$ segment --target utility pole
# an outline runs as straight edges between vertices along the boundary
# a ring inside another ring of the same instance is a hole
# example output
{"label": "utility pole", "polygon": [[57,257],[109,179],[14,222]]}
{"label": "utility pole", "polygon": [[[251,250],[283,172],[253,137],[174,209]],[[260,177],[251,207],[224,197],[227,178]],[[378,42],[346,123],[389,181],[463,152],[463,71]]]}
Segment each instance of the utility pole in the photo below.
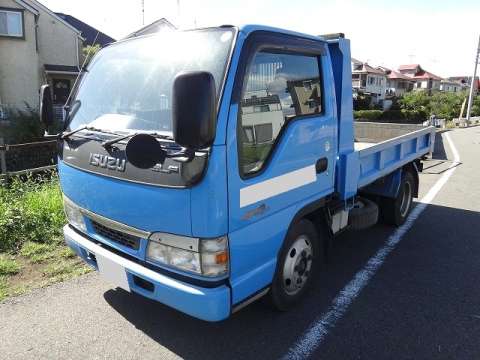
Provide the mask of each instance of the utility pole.
{"label": "utility pole", "polygon": [[467,126],[470,119],[473,97],[474,85],[476,76],[478,61],[479,63],[480,51],[480,34],[479,37],[475,59],[474,72],[471,80],[469,97],[466,118]]}
{"label": "utility pole", "polygon": [[141,1],[142,11],[142,25],[145,25],[145,1],[143,0]]}

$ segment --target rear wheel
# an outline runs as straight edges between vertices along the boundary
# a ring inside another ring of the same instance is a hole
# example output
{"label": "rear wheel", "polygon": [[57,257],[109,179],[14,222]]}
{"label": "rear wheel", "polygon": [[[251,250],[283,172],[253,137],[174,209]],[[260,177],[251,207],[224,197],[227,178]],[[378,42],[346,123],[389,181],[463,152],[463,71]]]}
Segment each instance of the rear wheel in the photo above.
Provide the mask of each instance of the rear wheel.
{"label": "rear wheel", "polygon": [[314,225],[310,221],[303,219],[292,226],[287,235],[278,259],[276,271],[272,284],[270,293],[273,306],[278,310],[285,311],[289,309],[299,301],[313,281],[318,270],[319,265],[322,260],[321,251],[318,235]]}
{"label": "rear wheel", "polygon": [[415,186],[415,181],[414,177],[410,171],[406,171],[403,175],[398,194],[396,198],[384,198],[382,201],[381,211],[384,222],[393,225],[400,226],[405,222],[411,210],[413,203],[413,197]]}

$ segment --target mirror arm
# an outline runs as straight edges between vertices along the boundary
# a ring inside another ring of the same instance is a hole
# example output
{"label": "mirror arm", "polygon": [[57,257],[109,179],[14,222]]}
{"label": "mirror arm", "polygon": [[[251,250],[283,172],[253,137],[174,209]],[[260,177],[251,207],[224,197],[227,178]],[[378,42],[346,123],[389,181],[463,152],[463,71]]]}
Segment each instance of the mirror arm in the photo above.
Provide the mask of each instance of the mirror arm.
{"label": "mirror arm", "polygon": [[191,162],[195,157],[195,151],[187,148],[186,148],[177,152],[169,154],[166,155],[167,158],[170,158],[177,162],[184,163]]}

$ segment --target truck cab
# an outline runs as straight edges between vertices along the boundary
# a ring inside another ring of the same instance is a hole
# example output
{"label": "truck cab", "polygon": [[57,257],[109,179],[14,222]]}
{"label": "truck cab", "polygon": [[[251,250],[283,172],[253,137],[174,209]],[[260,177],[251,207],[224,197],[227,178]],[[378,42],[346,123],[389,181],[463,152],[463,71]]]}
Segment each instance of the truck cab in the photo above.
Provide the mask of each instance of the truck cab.
{"label": "truck cab", "polygon": [[[335,234],[355,224],[352,219],[365,208],[370,209],[369,226],[377,221],[380,202],[398,226],[405,220],[418,189],[419,159],[433,149],[432,129],[414,129],[368,145],[356,146],[353,116],[349,41],[341,35],[318,37],[264,26],[248,25],[239,28],[231,26],[156,34],[120,41],[101,50],[82,73],[66,108],[66,126],[59,138],[58,168],[68,222],[64,229],[66,243],[82,258],[116,286],[158,301],[192,316],[209,321],[223,320],[247,304],[268,293],[277,309],[287,310],[300,300],[318,272],[326,245]],[[42,93],[41,117],[49,123],[49,93],[46,87]],[[398,216],[403,198],[402,216]]]}

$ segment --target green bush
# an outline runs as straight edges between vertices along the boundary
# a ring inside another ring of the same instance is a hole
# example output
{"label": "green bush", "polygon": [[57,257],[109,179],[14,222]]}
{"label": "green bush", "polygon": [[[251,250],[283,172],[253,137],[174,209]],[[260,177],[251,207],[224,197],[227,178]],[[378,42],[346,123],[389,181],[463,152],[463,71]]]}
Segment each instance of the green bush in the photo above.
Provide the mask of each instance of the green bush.
{"label": "green bush", "polygon": [[375,121],[380,119],[382,115],[382,111],[380,110],[357,110],[359,111],[354,111],[354,118],[357,119],[371,121]]}
{"label": "green bush", "polygon": [[31,241],[38,243],[52,244],[60,238],[62,225],[66,222],[63,211],[62,198],[57,176],[53,176],[40,179],[29,179],[25,181],[15,180],[5,188],[0,187],[0,252],[11,251],[15,252],[19,250],[24,242]]}
{"label": "green bush", "polygon": [[[427,92],[423,91],[414,91],[404,94],[403,96],[399,101],[401,108],[408,111],[415,111],[411,114],[421,114],[417,116],[427,118],[431,115],[434,115],[438,118],[443,118],[449,120],[459,117],[462,105],[468,97],[468,91],[456,92],[457,93],[435,91],[431,95]],[[477,95],[473,101],[472,111],[471,116],[480,116],[480,96]],[[466,106],[463,115],[466,116]]]}
{"label": "green bush", "polygon": [[43,138],[45,131],[45,127],[41,124],[37,110],[33,108],[27,103],[25,103],[25,109],[13,108],[11,107],[6,109],[8,116],[9,124],[4,131],[8,143],[23,143],[36,141]]}
{"label": "green bush", "polygon": [[356,97],[354,97],[353,102],[353,109],[357,111],[362,110],[367,110],[371,109],[372,99],[370,95],[362,93],[358,93]]}
{"label": "green bush", "polygon": [[354,111],[354,118],[361,121],[384,122],[407,123],[421,123],[427,119],[427,115],[424,111],[404,110],[389,110],[385,111],[375,110],[362,110],[358,111]]}

